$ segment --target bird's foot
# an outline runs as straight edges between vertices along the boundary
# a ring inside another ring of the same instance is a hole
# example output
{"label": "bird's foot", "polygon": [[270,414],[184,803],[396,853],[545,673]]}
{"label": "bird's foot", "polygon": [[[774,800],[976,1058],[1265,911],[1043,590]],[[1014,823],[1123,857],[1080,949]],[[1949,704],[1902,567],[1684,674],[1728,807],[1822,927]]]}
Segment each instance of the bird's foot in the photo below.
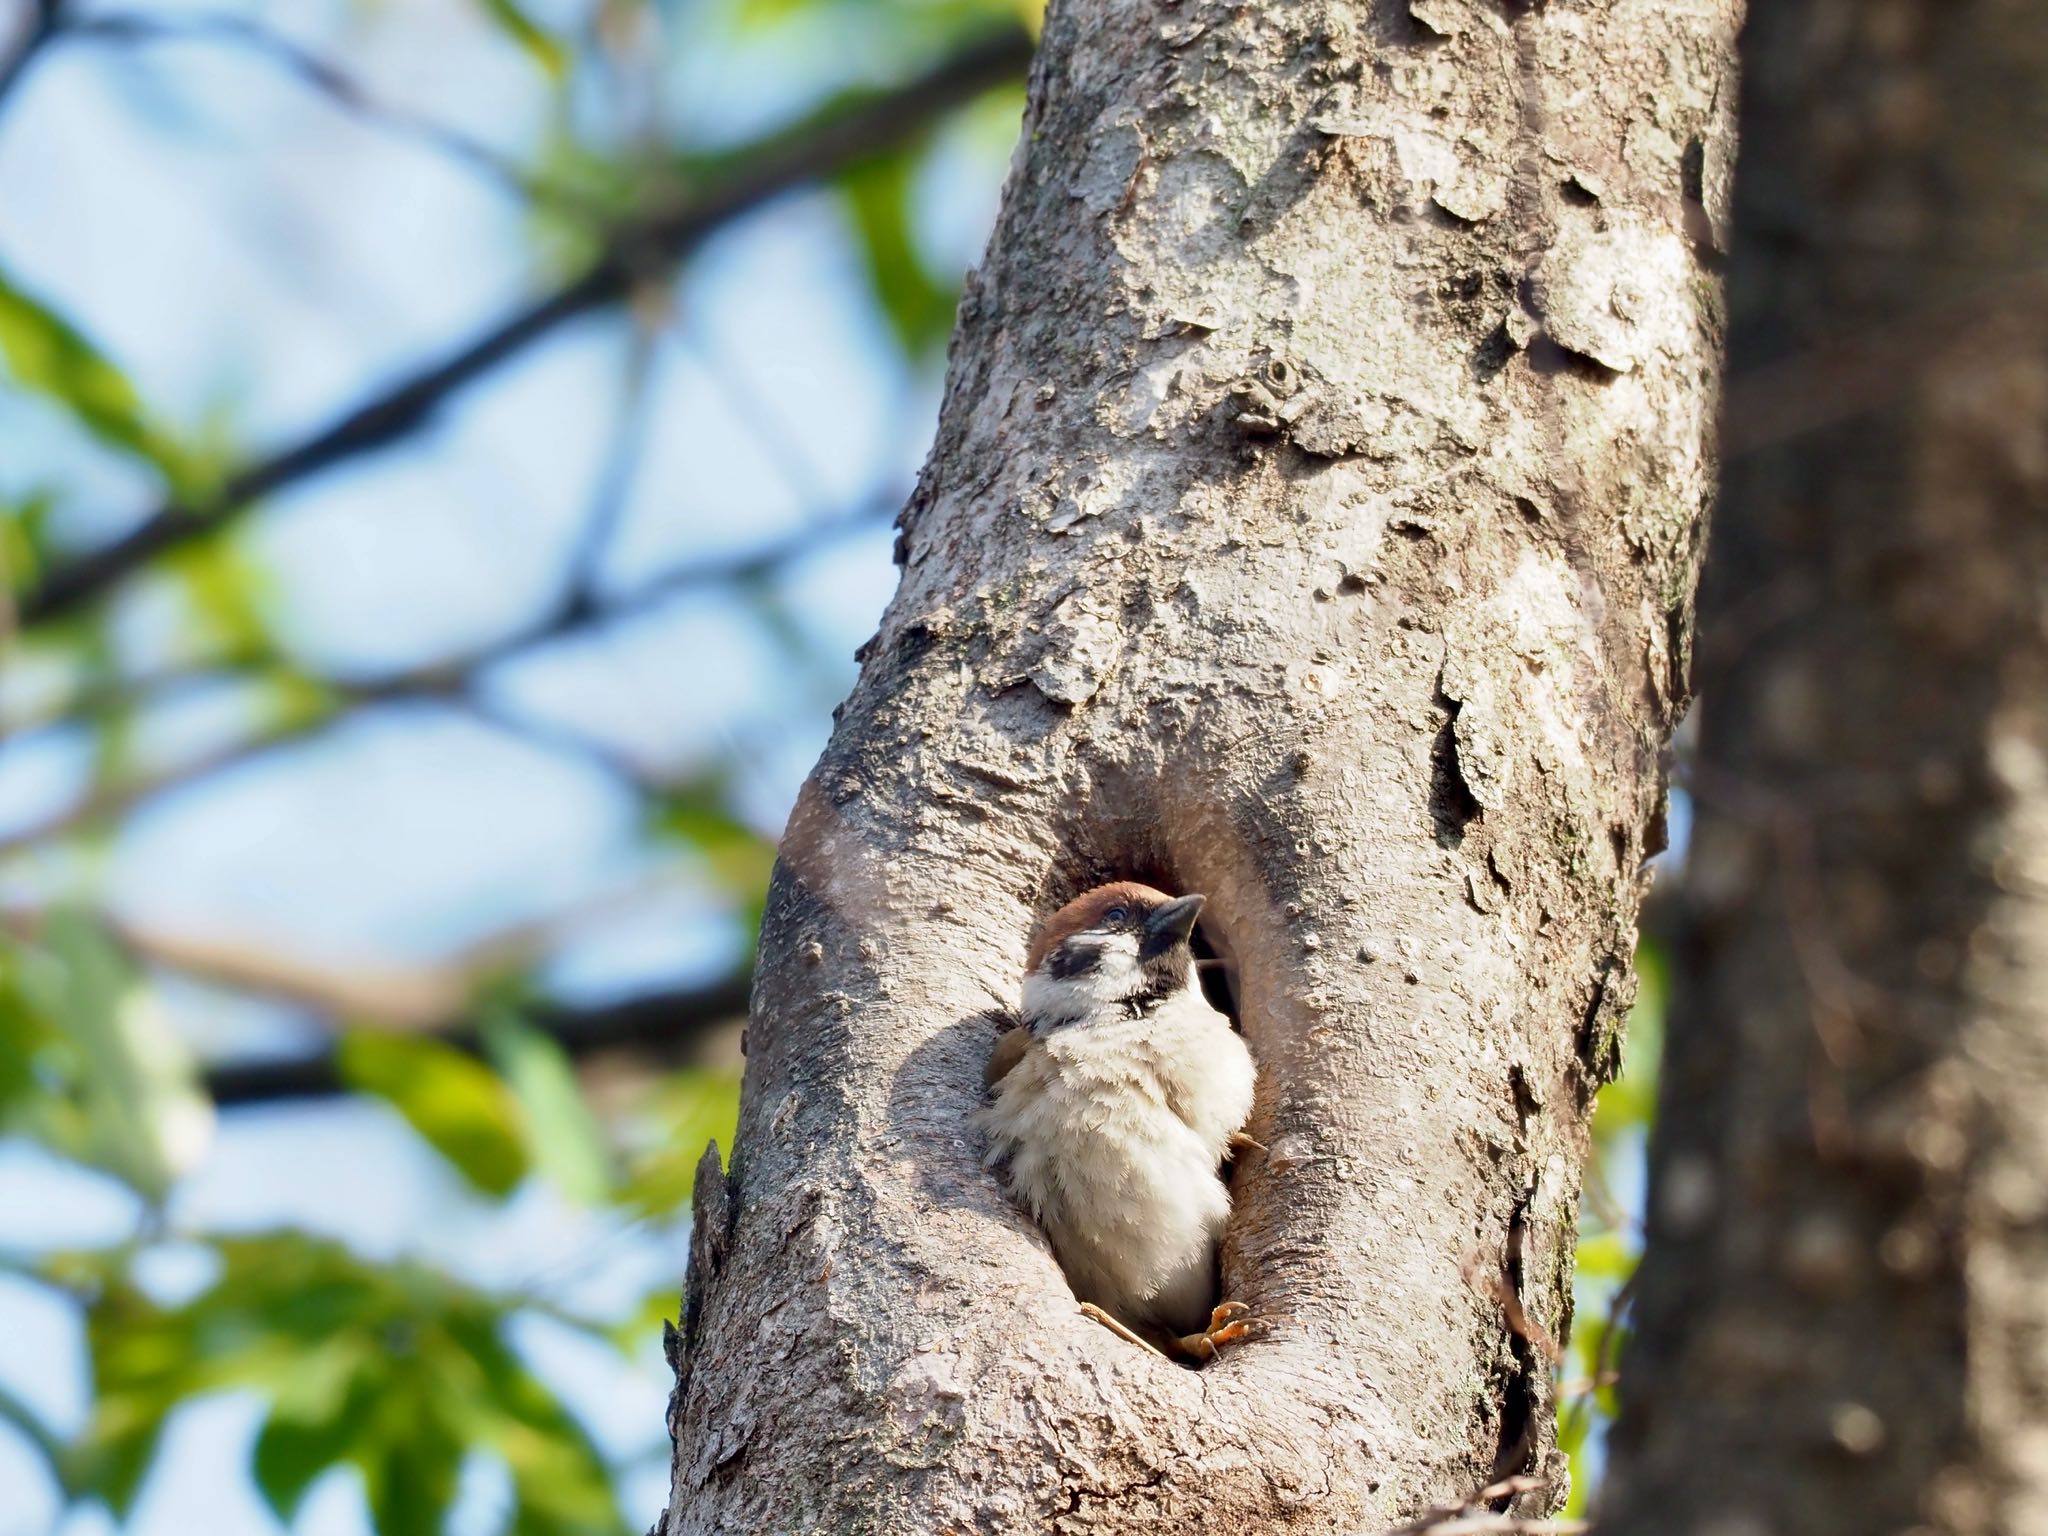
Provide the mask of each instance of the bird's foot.
{"label": "bird's foot", "polygon": [[1079,1306],[1081,1313],[1104,1326],[1117,1336],[1163,1358],[1162,1352],[1153,1344],[1135,1332],[1125,1324],[1095,1304],[1083,1301]]}
{"label": "bird's foot", "polygon": [[1227,1143],[1227,1152],[1232,1155],[1247,1151],[1255,1151],[1263,1155],[1267,1154],[1269,1150],[1265,1145],[1243,1132],[1239,1131],[1231,1134]]}
{"label": "bird's foot", "polygon": [[1253,1336],[1262,1326],[1250,1316],[1250,1307],[1237,1301],[1223,1301],[1214,1308],[1208,1326],[1201,1331],[1180,1336],[1176,1341],[1180,1350],[1193,1359],[1205,1362],[1215,1358],[1221,1346],[1240,1342]]}

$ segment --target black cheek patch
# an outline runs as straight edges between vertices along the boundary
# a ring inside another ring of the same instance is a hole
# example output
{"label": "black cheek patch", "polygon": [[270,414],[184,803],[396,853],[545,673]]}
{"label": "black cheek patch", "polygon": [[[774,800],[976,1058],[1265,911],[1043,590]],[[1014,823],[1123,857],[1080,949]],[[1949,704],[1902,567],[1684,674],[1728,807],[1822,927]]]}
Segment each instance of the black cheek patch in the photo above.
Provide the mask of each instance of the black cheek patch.
{"label": "black cheek patch", "polygon": [[1135,1001],[1147,1011],[1185,988],[1191,956],[1189,946],[1182,940],[1160,954],[1148,958],[1143,962],[1141,990]]}
{"label": "black cheek patch", "polygon": [[1046,966],[1049,975],[1056,980],[1066,981],[1097,971],[1102,958],[1102,948],[1098,945],[1067,941],[1056,948],[1049,957]]}

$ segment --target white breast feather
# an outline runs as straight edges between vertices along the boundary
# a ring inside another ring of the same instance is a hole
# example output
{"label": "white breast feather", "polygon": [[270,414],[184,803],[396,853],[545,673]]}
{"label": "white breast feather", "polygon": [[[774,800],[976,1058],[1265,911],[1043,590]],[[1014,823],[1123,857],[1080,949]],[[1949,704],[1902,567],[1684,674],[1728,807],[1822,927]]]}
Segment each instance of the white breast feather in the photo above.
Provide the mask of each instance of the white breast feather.
{"label": "white breast feather", "polygon": [[[1078,1023],[1049,1032],[999,1083],[995,1102],[976,1117],[990,1136],[989,1163],[1004,1168],[1011,1192],[1045,1229],[1076,1294],[1133,1323],[1155,1322],[1185,1333],[1205,1322],[1213,1284],[1214,1251],[1229,1210],[1229,1195],[1217,1173],[1230,1136],[1243,1125],[1252,1104],[1254,1067],[1244,1042],[1191,985],[1146,1017]],[[1043,1018],[1051,997],[1031,995],[1036,976],[1026,982],[1027,1009]]]}

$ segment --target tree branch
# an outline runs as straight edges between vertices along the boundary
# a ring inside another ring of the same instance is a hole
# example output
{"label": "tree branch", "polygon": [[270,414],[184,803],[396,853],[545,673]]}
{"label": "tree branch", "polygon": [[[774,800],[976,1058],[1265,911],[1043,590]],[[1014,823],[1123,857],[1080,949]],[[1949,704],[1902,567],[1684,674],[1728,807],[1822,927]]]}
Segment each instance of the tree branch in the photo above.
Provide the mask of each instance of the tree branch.
{"label": "tree branch", "polygon": [[[800,529],[784,539],[738,556],[689,564],[618,598],[601,612],[587,612],[572,589],[530,624],[470,652],[374,680],[358,682],[317,679],[316,684],[343,702],[333,711],[305,713],[280,726],[202,754],[147,778],[102,785],[44,820],[0,836],[0,857],[82,826],[121,813],[149,796],[193,782],[330,727],[351,711],[365,707],[432,700],[464,701],[472,674],[485,667],[513,659],[544,644],[643,613],[686,592],[709,586],[740,584],[767,576],[791,561],[843,537],[877,525],[887,509],[901,503],[893,494],[857,511]],[[155,685],[164,688],[192,677],[162,678]],[[502,725],[502,712],[484,711]],[[76,723],[69,717],[51,724]]]}
{"label": "tree branch", "polygon": [[13,50],[0,65],[0,107],[4,107],[24,77],[29,67],[45,47],[58,36],[64,25],[63,12],[66,0],[36,0],[34,13],[26,22],[20,39]]}
{"label": "tree branch", "polygon": [[356,120],[424,146],[479,173],[522,199],[551,204],[565,211],[595,219],[599,209],[567,187],[534,176],[484,142],[424,116],[380,101],[344,70],[288,38],[246,17],[231,14],[165,17],[128,13],[109,13],[84,17],[63,27],[63,36],[70,41],[94,40],[124,46],[196,43],[232,48],[266,59]]}
{"label": "tree branch", "polygon": [[96,599],[160,554],[227,525],[254,502],[348,459],[387,447],[415,431],[458,392],[567,322],[624,297],[636,283],[688,254],[718,228],[787,192],[905,143],[944,112],[1021,73],[1030,58],[1032,43],[1022,30],[1006,30],[968,46],[920,78],[884,95],[824,110],[677,209],[623,227],[597,261],[567,285],[516,310],[467,344],[418,370],[308,437],[232,474],[212,503],[200,509],[168,501],[128,533],[54,571],[22,594],[17,620],[23,629],[51,622]]}
{"label": "tree branch", "polygon": [[[588,1009],[555,1004],[538,1006],[525,1013],[529,1023],[553,1036],[573,1060],[611,1049],[637,1047],[670,1052],[720,1023],[746,1016],[752,977],[741,974],[704,987],[652,994]],[[302,1057],[216,1066],[205,1072],[205,1085],[217,1106],[227,1107],[331,1096],[347,1091],[333,1049]],[[440,1037],[461,1049],[481,1055],[481,1042],[474,1026],[466,1024]]]}

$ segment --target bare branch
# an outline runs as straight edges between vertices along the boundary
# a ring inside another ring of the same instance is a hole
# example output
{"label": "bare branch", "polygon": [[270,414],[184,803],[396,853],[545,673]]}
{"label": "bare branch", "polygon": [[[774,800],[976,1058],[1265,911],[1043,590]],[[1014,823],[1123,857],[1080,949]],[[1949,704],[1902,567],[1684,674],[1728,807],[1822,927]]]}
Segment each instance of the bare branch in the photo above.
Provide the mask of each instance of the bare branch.
{"label": "bare branch", "polygon": [[[751,978],[740,974],[705,987],[652,994],[588,1009],[548,1003],[526,1011],[527,1022],[553,1036],[570,1057],[578,1059],[608,1050],[638,1048],[672,1054],[721,1023],[746,1017]],[[282,1060],[214,1066],[205,1073],[205,1084],[215,1103],[224,1107],[331,1096],[346,1091],[333,1051]],[[440,1037],[463,1050],[481,1054],[481,1043],[474,1028],[466,1025]]]}
{"label": "bare branch", "polygon": [[428,1032],[444,1027],[465,1009],[476,978],[462,965],[411,966],[351,961],[345,965],[318,963],[278,952],[271,947],[203,934],[162,930],[113,918],[109,925],[124,949],[139,960],[185,976],[260,997],[303,1005],[336,1017],[375,1023],[397,1031]]}
{"label": "bare branch", "polygon": [[[479,989],[504,976],[526,972],[545,955],[557,951],[575,931],[631,909],[661,895],[686,889],[673,866],[636,874],[566,908],[509,925],[428,964],[408,964],[356,957],[323,959],[192,927],[165,927],[111,914],[105,921],[124,949],[138,961],[241,992],[309,1007],[330,1018],[361,1021],[396,1031],[437,1032],[459,1028]],[[28,923],[26,913],[9,914],[10,927]]]}
{"label": "bare branch", "polygon": [[48,623],[98,598],[163,552],[225,527],[254,502],[349,459],[388,447],[421,427],[449,398],[570,321],[620,299],[697,247],[715,230],[793,189],[826,177],[911,140],[944,112],[1019,74],[1030,58],[1031,42],[1021,30],[1005,30],[967,47],[914,82],[852,106],[827,110],[759,153],[681,207],[623,227],[597,261],[567,285],[518,309],[463,346],[354,408],[314,434],[231,475],[215,499],[203,508],[167,502],[128,533],[52,572],[20,597],[17,620],[25,628]]}
{"label": "bare branch", "polygon": [[[50,817],[0,837],[0,857],[121,813],[147,798],[199,780],[326,729],[354,710],[380,705],[438,700],[459,704],[502,725],[512,725],[505,714],[477,701],[471,692],[472,674],[553,642],[646,613],[691,590],[756,581],[840,538],[876,527],[901,498],[894,492],[855,512],[800,528],[784,539],[734,557],[691,563],[616,599],[600,613],[586,613],[572,591],[532,623],[472,651],[380,679],[358,682],[319,679],[317,684],[340,701],[336,711],[303,714],[282,725],[198,756],[152,777],[102,786]],[[579,750],[594,761],[608,761],[621,778],[639,788],[649,788],[644,772],[628,768],[596,742],[578,741]],[[523,734],[558,735],[529,720],[515,726]],[[172,686],[190,677],[160,679],[157,686]]]}
{"label": "bare branch", "polygon": [[248,18],[231,14],[167,17],[123,12],[86,16],[63,28],[65,39],[142,46],[186,42],[231,47],[267,59],[356,120],[422,145],[485,176],[523,200],[547,203],[595,221],[602,211],[570,188],[536,177],[492,147],[449,126],[378,99],[343,69],[294,41]]}
{"label": "bare branch", "polygon": [[0,64],[0,109],[4,107],[32,64],[45,47],[57,38],[65,26],[63,14],[66,0],[36,0],[33,14],[27,19],[20,37],[13,50]]}
{"label": "bare branch", "polygon": [[660,336],[651,326],[636,325],[625,361],[621,383],[621,402],[604,462],[600,467],[589,510],[570,555],[561,611],[568,614],[595,614],[599,611],[603,564],[630,502],[632,488],[642,460],[655,392],[652,384]]}

